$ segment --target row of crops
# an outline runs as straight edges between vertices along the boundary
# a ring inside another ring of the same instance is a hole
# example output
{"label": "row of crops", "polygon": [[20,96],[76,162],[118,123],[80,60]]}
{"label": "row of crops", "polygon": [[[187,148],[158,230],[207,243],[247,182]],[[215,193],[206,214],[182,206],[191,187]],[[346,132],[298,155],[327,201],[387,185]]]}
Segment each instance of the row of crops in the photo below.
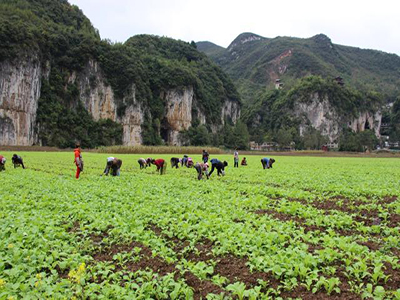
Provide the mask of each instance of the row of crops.
{"label": "row of crops", "polygon": [[[194,168],[167,169],[165,176],[156,175],[155,166],[140,171],[137,159],[143,155],[116,155],[124,161],[120,177],[102,177],[107,154],[83,153],[86,168],[78,181],[74,177],[73,153],[47,153],[21,152],[27,169],[7,167],[6,171],[0,173],[0,299],[260,299],[400,299],[400,161],[396,159],[352,158],[278,157],[273,169],[263,170],[258,156],[247,156],[248,167],[232,168],[233,156],[212,156],[230,162],[224,177],[213,176],[208,180],[198,181]],[[1,153],[10,158],[12,153]]]}

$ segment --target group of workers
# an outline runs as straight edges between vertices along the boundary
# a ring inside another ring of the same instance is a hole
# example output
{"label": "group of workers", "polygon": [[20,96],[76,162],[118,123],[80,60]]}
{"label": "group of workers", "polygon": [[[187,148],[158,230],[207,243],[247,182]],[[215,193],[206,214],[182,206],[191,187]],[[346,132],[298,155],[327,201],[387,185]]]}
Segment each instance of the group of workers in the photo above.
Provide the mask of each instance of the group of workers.
{"label": "group of workers", "polygon": [[[203,150],[202,157],[202,162],[198,162],[194,163],[192,158],[185,155],[181,158],[176,157],[172,157],[170,161],[172,168],[177,168],[185,166],[189,168],[193,167],[197,172],[197,177],[200,181],[205,175],[208,180],[216,168],[218,176],[225,176],[225,168],[229,164],[225,161],[221,161],[215,158],[211,159],[209,165],[209,153],[205,150]],[[138,162],[141,170],[155,164],[157,170],[161,175],[166,173],[167,162],[163,159],[155,159],[148,157],[150,158],[139,158]],[[102,175],[108,176],[111,172],[111,176],[120,176],[120,171],[122,164],[122,160],[115,157],[108,157],[105,169]],[[84,165],[82,157],[80,145],[76,144],[74,151],[74,155],[75,157],[74,162],[77,168],[75,178],[79,179],[81,173]],[[273,158],[265,158],[260,159],[264,170],[271,168],[275,161]],[[12,163],[14,164],[14,168],[21,166],[25,169],[22,157],[14,154],[12,158]],[[0,171],[6,170],[5,169],[6,158],[0,154]],[[239,155],[237,150],[234,151],[234,167],[239,167]],[[245,156],[241,162],[241,166],[247,166],[247,161]],[[211,170],[209,171],[210,163],[211,165]]]}
{"label": "group of workers", "polygon": [[[14,166],[14,168],[21,166],[24,170],[25,168],[22,158],[16,154],[15,153],[12,157],[12,162]],[[5,165],[7,160],[6,159],[4,156],[0,155],[0,171],[4,171],[5,169]]]}

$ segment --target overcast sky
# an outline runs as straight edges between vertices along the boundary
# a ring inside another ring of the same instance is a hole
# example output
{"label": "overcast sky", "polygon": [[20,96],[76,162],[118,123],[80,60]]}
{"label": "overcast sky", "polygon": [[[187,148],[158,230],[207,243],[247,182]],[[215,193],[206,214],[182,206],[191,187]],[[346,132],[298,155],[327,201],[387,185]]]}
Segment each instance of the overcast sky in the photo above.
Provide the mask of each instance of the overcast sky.
{"label": "overcast sky", "polygon": [[233,39],[243,32],[251,32],[265,37],[288,36],[306,38],[316,34],[323,33],[330,37],[333,43],[371,49],[380,50],[400,55],[400,0],[383,0],[379,1],[363,0],[286,0],[280,1],[258,0],[108,0],[69,0],[70,4],[77,4],[100,32],[102,38],[106,38],[112,41],[124,42],[129,37],[138,34],[151,34],[179,39],[186,41],[210,41],[226,48]]}

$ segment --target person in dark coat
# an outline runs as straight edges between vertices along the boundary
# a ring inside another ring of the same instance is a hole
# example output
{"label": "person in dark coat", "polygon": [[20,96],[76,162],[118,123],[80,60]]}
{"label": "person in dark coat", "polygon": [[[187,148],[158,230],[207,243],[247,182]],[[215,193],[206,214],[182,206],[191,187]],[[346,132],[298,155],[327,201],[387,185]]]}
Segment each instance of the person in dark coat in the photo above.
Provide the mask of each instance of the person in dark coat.
{"label": "person in dark coat", "polygon": [[14,154],[12,157],[12,162],[14,166],[14,168],[19,167],[17,166],[22,166],[23,168],[24,169],[25,169],[22,157],[17,155],[18,154]]}
{"label": "person in dark coat", "polygon": [[177,169],[179,168],[179,164],[181,160],[180,159],[176,157],[172,157],[170,160],[171,164],[171,168],[177,167],[175,168]]}
{"label": "person in dark coat", "polygon": [[152,161],[153,159],[149,157],[146,159],[147,167],[150,167],[152,165]]}
{"label": "person in dark coat", "polygon": [[241,162],[242,167],[243,166],[247,166],[247,162],[246,157],[244,157]]}
{"label": "person in dark coat", "polygon": [[217,168],[217,172],[218,176],[222,175],[223,176],[225,175],[224,168],[228,166],[228,163],[226,161],[222,162],[220,160],[216,159],[211,159],[210,161],[212,166],[211,170],[209,174],[209,176],[210,178],[213,172],[215,168],[216,170]]}
{"label": "person in dark coat", "polygon": [[108,157],[106,167],[103,174],[105,174],[107,177],[111,169],[111,175],[114,176],[120,176],[120,169],[122,165],[122,160],[119,159],[114,157]]}
{"label": "person in dark coat", "polygon": [[203,150],[202,155],[202,157],[203,163],[207,163],[209,159],[209,153],[205,150]]}
{"label": "person in dark coat", "polygon": [[263,169],[267,169],[272,168],[272,166],[275,161],[273,158],[269,158],[265,157],[266,158],[262,158],[261,161],[263,168]]}
{"label": "person in dark coat", "polygon": [[185,165],[186,166],[187,166],[188,156],[186,155],[185,154],[181,160],[181,166]]}

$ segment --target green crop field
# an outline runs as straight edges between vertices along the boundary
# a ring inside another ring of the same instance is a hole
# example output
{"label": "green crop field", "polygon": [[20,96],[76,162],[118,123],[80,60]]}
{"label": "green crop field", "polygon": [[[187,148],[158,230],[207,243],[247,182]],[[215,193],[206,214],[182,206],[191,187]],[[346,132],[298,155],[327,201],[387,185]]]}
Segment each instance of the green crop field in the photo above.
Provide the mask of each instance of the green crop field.
{"label": "green crop field", "polygon": [[[0,299],[276,299],[280,298],[323,299],[400,299],[400,160],[389,158],[353,158],[277,157],[273,169],[263,170],[258,156],[247,156],[249,166],[233,169],[233,156],[210,156],[228,160],[225,177],[218,177],[215,171],[209,180],[197,180],[195,170],[186,168],[170,169],[169,155],[152,156],[168,160],[167,174],[157,175],[154,166],[140,171],[137,159],[152,155],[115,155],[123,160],[120,177],[101,177],[108,154],[87,153],[83,152],[85,168],[78,181],[75,177],[74,153],[50,153],[28,152],[20,153],[28,169],[13,168],[11,161],[12,152],[1,152],[7,159],[6,170],[0,174]],[[200,155],[193,155],[195,161],[200,161]]]}

